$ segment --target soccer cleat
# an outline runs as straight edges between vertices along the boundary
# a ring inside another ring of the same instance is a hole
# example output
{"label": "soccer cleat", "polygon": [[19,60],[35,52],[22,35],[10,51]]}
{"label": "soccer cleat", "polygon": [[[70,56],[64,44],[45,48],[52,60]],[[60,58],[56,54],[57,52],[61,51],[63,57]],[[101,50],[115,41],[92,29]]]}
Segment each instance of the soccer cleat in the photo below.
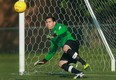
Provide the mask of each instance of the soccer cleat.
{"label": "soccer cleat", "polygon": [[81,72],[77,74],[76,73],[76,77],[75,75],[73,79],[82,78],[83,78],[84,74],[85,73]]}
{"label": "soccer cleat", "polygon": [[87,63],[84,65],[84,70],[87,70],[85,69],[89,68],[90,65]]}

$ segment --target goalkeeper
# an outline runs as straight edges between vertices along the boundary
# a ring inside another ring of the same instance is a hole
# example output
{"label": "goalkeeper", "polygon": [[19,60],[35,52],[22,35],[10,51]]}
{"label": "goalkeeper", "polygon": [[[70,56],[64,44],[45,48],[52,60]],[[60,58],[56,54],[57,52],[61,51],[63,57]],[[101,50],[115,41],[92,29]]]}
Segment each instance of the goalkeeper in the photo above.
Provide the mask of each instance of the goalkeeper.
{"label": "goalkeeper", "polygon": [[62,24],[56,22],[55,18],[53,17],[47,17],[46,20],[45,25],[46,23],[46,27],[52,32],[46,37],[50,40],[51,40],[51,44],[50,49],[48,53],[44,59],[40,61],[35,62],[34,64],[35,66],[38,65],[44,64],[52,58],[56,52],[58,47],[61,47],[64,53],[63,54],[59,62],[59,67],[65,70],[66,71],[70,72],[75,74],[75,78],[74,76],[75,80],[77,77],[81,77],[85,74],[83,72],[76,69],[72,66],[71,67],[70,63],[74,63],[76,64],[78,60],[84,67],[84,69],[87,69],[89,66],[90,65],[86,63],[79,55],[78,48],[79,50],[79,42],[72,37],[70,32],[68,30],[66,26]]}

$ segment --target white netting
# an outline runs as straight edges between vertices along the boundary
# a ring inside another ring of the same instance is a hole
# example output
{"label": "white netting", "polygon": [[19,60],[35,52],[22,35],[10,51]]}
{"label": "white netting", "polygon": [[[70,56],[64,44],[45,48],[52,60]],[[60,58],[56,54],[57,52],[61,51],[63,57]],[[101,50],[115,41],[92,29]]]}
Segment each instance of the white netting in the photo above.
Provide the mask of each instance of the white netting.
{"label": "white netting", "polygon": [[[61,70],[58,66],[58,62],[62,53],[61,49],[59,49],[55,56],[46,64],[42,66],[33,67],[34,62],[39,59],[43,59],[47,52],[48,52],[49,48],[50,45],[48,39],[47,41],[46,36],[49,32],[49,30],[47,30],[44,23],[45,23],[45,20],[46,16],[54,16],[57,20],[57,21],[66,25],[67,25],[69,30],[76,39],[78,39],[81,45],[80,48],[80,55],[91,65],[90,68],[89,72],[94,71],[109,71],[111,70],[110,59],[108,53],[107,53],[104,45],[99,35],[90,15],[84,2],[84,0],[26,0],[27,4],[28,4],[28,8],[25,15],[25,23],[26,21],[25,28],[26,26],[25,33],[25,39],[26,45],[25,43],[26,49],[26,71],[31,71],[34,69],[35,69],[39,72],[60,72]],[[98,19],[106,37],[107,37],[108,42],[113,48],[115,54],[116,42],[115,44],[116,38],[116,33],[115,35],[116,29],[116,15],[114,10],[108,11],[106,10],[111,8],[110,7],[111,6],[112,9],[116,8],[114,3],[116,3],[116,1],[114,0],[90,0],[91,1],[90,3]],[[79,63],[78,68],[78,69],[82,69],[82,65],[81,67]],[[108,5],[108,4],[112,4],[112,5]],[[103,11],[101,10],[102,8],[103,10]]]}
{"label": "white netting", "polygon": [[116,6],[116,0],[100,0],[96,1],[98,0],[94,0],[90,2],[91,5],[98,20],[101,26],[102,30],[103,31],[108,43],[111,48],[111,49],[115,56],[116,52],[116,10],[115,12]]}

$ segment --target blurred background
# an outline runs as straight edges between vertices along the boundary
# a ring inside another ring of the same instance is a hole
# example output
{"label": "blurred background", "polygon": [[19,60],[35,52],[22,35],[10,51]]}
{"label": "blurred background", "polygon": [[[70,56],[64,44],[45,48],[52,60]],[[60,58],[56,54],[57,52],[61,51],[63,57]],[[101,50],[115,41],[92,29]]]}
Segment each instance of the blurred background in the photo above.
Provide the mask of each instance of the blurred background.
{"label": "blurred background", "polygon": [[18,13],[15,12],[13,6],[14,6],[13,4],[18,0],[11,0],[13,1],[9,0],[0,0],[0,53],[5,53],[5,52],[7,53],[18,52],[19,39],[19,35],[18,33],[19,31],[18,24],[19,26],[18,22],[19,24],[18,20],[19,22]]}

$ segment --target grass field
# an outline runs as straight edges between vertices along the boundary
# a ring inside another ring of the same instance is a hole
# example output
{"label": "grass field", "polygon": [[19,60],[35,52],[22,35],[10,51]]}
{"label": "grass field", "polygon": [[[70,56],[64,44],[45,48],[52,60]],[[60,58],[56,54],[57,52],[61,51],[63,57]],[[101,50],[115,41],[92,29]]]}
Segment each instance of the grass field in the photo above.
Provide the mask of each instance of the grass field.
{"label": "grass field", "polygon": [[[72,77],[73,79],[73,75],[71,74],[55,74],[41,73],[42,74],[38,73],[30,75],[26,75],[20,76],[18,74],[18,54],[0,54],[0,80],[73,80]],[[98,72],[99,73],[95,72],[97,73],[86,72],[85,74],[87,77],[88,78],[83,78],[78,80],[116,80],[116,72],[102,72],[104,73]],[[49,67],[48,68],[49,70]]]}

